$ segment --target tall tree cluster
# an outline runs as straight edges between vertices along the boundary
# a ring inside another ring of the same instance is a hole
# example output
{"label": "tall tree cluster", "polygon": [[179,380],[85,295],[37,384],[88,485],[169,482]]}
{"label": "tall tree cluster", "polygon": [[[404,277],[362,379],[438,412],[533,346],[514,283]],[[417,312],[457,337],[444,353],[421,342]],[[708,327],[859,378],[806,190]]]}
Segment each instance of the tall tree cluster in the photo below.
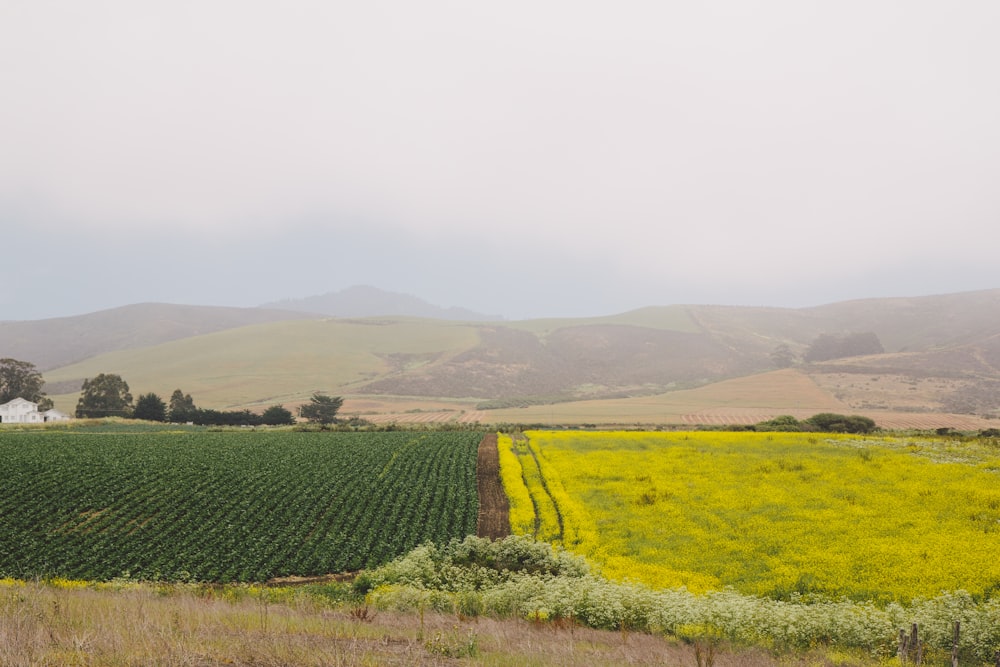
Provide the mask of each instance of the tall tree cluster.
{"label": "tall tree cluster", "polygon": [[161,397],[154,393],[141,394],[136,401],[133,418],[142,420],[163,422],[167,421],[167,408],[166,404]]}
{"label": "tall tree cluster", "polygon": [[337,414],[343,403],[342,397],[333,397],[317,392],[312,395],[310,402],[300,406],[298,411],[300,416],[311,422],[320,424],[322,427],[337,421]]}
{"label": "tall tree cluster", "polygon": [[190,421],[194,421],[194,416],[197,410],[193,400],[190,394],[185,394],[179,389],[175,389],[172,394],[169,401],[169,406],[168,417],[171,422],[178,423],[182,423]]}
{"label": "tall tree cluster", "polygon": [[0,363],[0,404],[6,403],[16,398],[21,398],[38,404],[39,410],[46,410],[52,408],[52,402],[41,389],[44,384],[43,376],[32,363],[11,358],[1,358]]}
{"label": "tall tree cluster", "polygon": [[133,412],[133,399],[128,384],[120,375],[102,373],[93,378],[85,379],[81,389],[81,395],[77,402],[76,415],[79,418],[131,417]]}

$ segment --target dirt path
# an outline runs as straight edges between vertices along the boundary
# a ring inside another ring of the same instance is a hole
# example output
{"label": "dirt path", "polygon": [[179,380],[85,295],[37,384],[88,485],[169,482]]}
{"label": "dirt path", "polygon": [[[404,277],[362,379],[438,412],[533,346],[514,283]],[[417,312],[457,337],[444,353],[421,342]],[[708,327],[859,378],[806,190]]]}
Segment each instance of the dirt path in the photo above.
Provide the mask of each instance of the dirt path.
{"label": "dirt path", "polygon": [[477,536],[495,539],[507,536],[510,531],[508,499],[502,487],[499,471],[499,460],[496,432],[485,435],[478,447],[477,475],[479,504],[477,527]]}

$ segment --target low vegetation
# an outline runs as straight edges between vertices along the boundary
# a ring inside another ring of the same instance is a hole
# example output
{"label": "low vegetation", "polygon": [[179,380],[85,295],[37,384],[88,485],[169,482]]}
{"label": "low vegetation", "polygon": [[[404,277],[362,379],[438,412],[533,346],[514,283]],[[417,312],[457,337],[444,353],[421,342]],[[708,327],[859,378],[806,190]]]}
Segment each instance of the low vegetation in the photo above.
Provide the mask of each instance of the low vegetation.
{"label": "low vegetation", "polygon": [[877,430],[876,423],[870,418],[857,415],[845,415],[834,413],[819,413],[804,420],[798,420],[794,416],[784,415],[759,423],[747,429],[757,431],[810,432],[841,433],[864,434],[871,433]]}
{"label": "low vegetation", "polygon": [[361,574],[351,583],[325,582],[291,586],[176,584],[144,584],[127,580],[98,583],[55,578],[43,581],[0,580],[0,663],[7,665],[53,664],[418,665],[459,658],[466,664],[525,665],[709,664],[713,655],[723,664],[766,665],[796,663],[833,665],[879,664],[895,653],[898,630],[916,623],[921,629],[923,659],[930,664],[941,663],[952,652],[952,623],[959,621],[963,630],[957,655],[963,665],[990,661],[1000,641],[1000,602],[978,602],[965,593],[944,594],[903,606],[832,600],[776,600],[724,590],[698,596],[683,589],[657,591],[638,584],[607,581],[583,559],[560,548],[513,535],[500,541],[471,537],[439,544],[427,543],[381,567]]}
{"label": "low vegetation", "polygon": [[517,535],[495,542],[472,537],[442,545],[424,544],[405,556],[360,577],[354,586],[368,593],[368,601],[380,610],[454,613],[468,618],[483,615],[505,618],[520,618],[564,627],[578,625],[627,633],[637,631],[667,636],[684,642],[763,647],[779,653],[822,647],[855,650],[870,658],[883,659],[896,653],[898,630],[918,623],[928,663],[951,654],[954,622],[960,621],[962,632],[958,654],[963,661],[989,662],[1000,645],[1000,600],[977,601],[966,592],[947,593],[903,605],[894,602],[884,605],[840,599],[807,599],[797,596],[784,600],[744,594],[728,588],[699,595],[685,589],[655,590],[636,583],[611,582],[596,574],[582,557]]}
{"label": "low vegetation", "polygon": [[[418,614],[377,608],[342,583],[268,587],[252,585],[143,584],[118,580],[105,584],[62,580],[19,582],[0,580],[0,663],[6,667],[105,665],[138,665],[156,667],[183,665],[231,665],[239,667],[321,667],[422,666],[456,664],[496,667],[575,667],[583,663],[592,667],[694,665],[711,654],[718,666],[769,667],[787,662],[761,649],[731,647],[717,641],[689,643],[651,634],[588,629],[577,624],[490,618],[422,609]],[[857,665],[869,662],[858,656],[819,650],[805,654],[810,663]]]}
{"label": "low vegetation", "polygon": [[813,341],[804,354],[804,361],[809,362],[817,362],[835,359],[865,355],[880,354],[885,351],[875,332],[857,332],[842,335],[822,334]]}

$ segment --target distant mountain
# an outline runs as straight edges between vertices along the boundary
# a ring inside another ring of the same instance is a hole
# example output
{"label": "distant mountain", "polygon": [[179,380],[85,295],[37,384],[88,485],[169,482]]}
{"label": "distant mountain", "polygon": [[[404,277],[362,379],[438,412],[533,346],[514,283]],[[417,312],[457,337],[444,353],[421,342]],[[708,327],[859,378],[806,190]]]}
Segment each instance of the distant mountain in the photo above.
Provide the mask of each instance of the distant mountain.
{"label": "distant mountain", "polygon": [[[50,395],[72,394],[84,379],[100,372],[119,372],[139,391],[167,392],[181,386],[207,407],[255,407],[305,400],[314,390],[349,396],[356,406],[417,401],[421,404],[496,407],[547,404],[577,400],[648,396],[784,369],[807,378],[816,391],[851,409],[903,412],[949,412],[1000,417],[1000,290],[899,299],[869,299],[800,309],[693,305],[653,306],[617,315],[593,318],[502,321],[458,309],[441,309],[414,297],[358,287],[325,296],[284,303],[284,308],[219,308],[142,304],[76,317],[0,324],[0,356],[32,361],[44,372]],[[821,340],[870,340],[865,348],[849,347],[833,356],[812,354]],[[795,407],[800,390],[776,400],[762,384],[756,401]]]}
{"label": "distant mountain", "polygon": [[488,315],[457,307],[445,308],[431,304],[424,300],[412,295],[392,292],[369,286],[353,286],[343,290],[299,299],[289,299],[263,304],[262,308],[277,309],[339,317],[403,316],[458,321],[496,321],[504,319],[497,315]]}

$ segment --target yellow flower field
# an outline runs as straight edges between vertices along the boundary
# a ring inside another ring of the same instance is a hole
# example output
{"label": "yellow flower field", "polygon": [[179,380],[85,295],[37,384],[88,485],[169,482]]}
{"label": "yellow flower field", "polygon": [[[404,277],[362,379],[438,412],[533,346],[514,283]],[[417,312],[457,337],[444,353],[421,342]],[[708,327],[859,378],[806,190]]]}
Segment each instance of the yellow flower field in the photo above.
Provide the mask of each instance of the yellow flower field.
{"label": "yellow flower field", "polygon": [[[526,443],[503,442],[525,469],[518,472],[536,507],[555,506],[540,513],[538,533],[592,559],[608,577],[637,580],[656,587],[685,587],[697,592],[731,586],[744,593],[783,597],[798,593],[900,602],[960,589],[985,597],[1000,588],[1000,461],[996,449],[973,443],[801,433],[645,432],[560,432],[528,431]],[[500,458],[506,486],[512,486],[511,456]],[[528,522],[521,516],[515,528],[523,532]]]}
{"label": "yellow flower field", "polygon": [[509,520],[512,532],[525,535],[534,535],[536,514],[529,491],[524,483],[523,468],[521,464],[512,439],[509,435],[500,434],[498,438],[498,445],[502,484],[509,501]]}

